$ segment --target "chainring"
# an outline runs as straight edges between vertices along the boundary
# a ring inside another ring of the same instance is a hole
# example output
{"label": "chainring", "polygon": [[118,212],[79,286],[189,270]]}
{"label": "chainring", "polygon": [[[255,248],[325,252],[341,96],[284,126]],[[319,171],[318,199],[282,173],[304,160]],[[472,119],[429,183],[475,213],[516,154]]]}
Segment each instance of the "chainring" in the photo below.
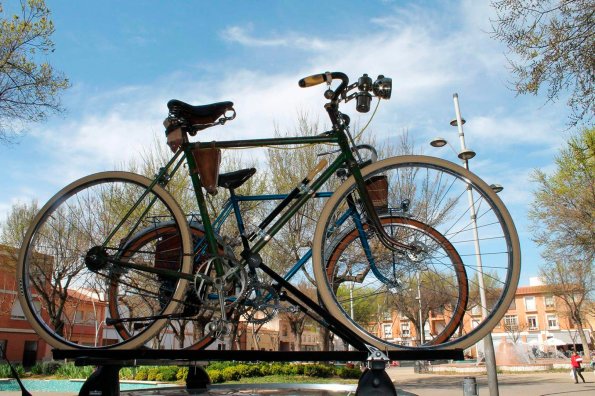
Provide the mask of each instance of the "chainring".
{"label": "chainring", "polygon": [[[248,279],[246,271],[243,267],[238,265],[228,258],[219,256],[210,259],[203,263],[194,276],[193,287],[196,295],[204,309],[211,310],[220,308],[219,294],[225,295],[225,308],[226,310],[235,306],[244,299],[248,291]],[[215,260],[221,260],[224,274],[220,276],[215,275]]]}
{"label": "chainring", "polygon": [[280,300],[278,292],[272,286],[256,281],[252,281],[249,286],[243,305],[242,316],[248,323],[257,324],[255,325],[263,324],[271,320],[279,312],[280,306]]}

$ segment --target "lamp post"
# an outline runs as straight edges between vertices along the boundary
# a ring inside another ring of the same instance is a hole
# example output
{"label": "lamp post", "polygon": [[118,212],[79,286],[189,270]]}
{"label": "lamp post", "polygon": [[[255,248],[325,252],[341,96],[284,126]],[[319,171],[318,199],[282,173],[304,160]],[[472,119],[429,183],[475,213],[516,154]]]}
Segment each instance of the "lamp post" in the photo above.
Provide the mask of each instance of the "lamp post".
{"label": "lamp post", "polygon": [[420,345],[424,345],[424,326],[422,312],[421,288],[421,278],[419,270],[417,273],[417,298],[419,305],[419,327],[420,341]]}
{"label": "lamp post", "polygon": [[[488,314],[482,263],[475,207],[473,197],[473,193],[470,185],[468,185],[467,192],[469,203],[469,207],[476,257],[476,265],[478,276],[478,284],[482,318],[483,319],[487,318]],[[489,392],[491,396],[498,396],[499,394],[495,355],[491,333],[490,331],[483,339]],[[465,120],[461,117],[458,98],[458,93],[453,95],[456,119],[449,124],[457,127],[461,149],[457,156],[463,163],[465,168],[469,170],[469,160],[475,157],[476,153],[472,150],[466,147],[463,127]],[[454,152],[454,149],[446,139],[442,138],[436,138],[432,140],[431,145],[435,147],[442,147],[448,144]],[[489,186],[497,193],[503,190],[501,185],[494,184]]]}

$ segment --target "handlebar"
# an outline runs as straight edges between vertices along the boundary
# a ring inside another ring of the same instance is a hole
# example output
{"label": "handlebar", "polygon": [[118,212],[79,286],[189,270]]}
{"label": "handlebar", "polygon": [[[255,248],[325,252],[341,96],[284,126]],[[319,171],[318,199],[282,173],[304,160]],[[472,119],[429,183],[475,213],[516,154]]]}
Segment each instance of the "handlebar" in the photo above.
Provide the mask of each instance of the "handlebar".
{"label": "handlebar", "polygon": [[[324,83],[330,84],[335,79],[341,80],[341,84],[333,91],[329,88],[324,94],[325,98],[330,100],[332,105],[337,106],[339,102],[343,100],[347,102],[355,98],[357,102],[356,110],[360,112],[365,113],[370,110],[370,101],[373,96],[383,99],[390,99],[392,88],[392,79],[380,74],[374,82],[367,74],[363,74],[356,83],[349,85],[349,79],[347,75],[341,72],[326,72],[308,76],[299,80],[298,85],[303,88],[309,87]],[[358,92],[348,93],[356,88]]]}
{"label": "handlebar", "polygon": [[345,73],[339,72],[324,72],[326,73],[315,74],[301,79],[298,83],[300,87],[304,88],[314,86],[325,82],[330,83],[331,81],[336,79],[341,80],[341,83],[333,93],[332,97],[327,97],[327,99],[335,99],[340,98],[341,94],[347,87],[349,83],[349,78]]}

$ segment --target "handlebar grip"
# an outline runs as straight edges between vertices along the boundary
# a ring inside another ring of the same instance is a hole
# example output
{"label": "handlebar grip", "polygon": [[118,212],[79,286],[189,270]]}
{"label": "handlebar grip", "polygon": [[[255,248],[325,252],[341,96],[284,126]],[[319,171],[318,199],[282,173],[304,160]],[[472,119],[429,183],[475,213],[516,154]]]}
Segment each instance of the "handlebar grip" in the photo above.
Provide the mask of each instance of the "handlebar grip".
{"label": "handlebar grip", "polygon": [[323,73],[319,74],[312,75],[304,78],[302,78],[298,83],[301,88],[309,87],[323,83],[327,81],[327,74]]}

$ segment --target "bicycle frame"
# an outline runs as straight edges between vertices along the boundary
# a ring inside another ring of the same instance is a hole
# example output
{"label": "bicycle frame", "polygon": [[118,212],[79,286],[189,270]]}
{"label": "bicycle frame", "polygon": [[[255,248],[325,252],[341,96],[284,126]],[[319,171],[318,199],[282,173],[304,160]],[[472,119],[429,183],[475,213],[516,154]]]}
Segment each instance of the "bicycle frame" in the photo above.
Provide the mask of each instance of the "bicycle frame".
{"label": "bicycle frame", "polygon": [[[233,212],[240,235],[245,235],[245,230],[244,220],[239,206],[241,202],[258,202],[282,200],[287,198],[288,194],[245,195],[238,195],[232,192],[229,199],[225,202],[220,211],[212,222],[213,230],[219,236],[221,228],[225,222]],[[379,272],[375,264],[365,232],[364,226],[357,210],[352,206],[338,219],[335,225],[340,227],[348,218],[352,218],[356,226],[363,249],[370,265],[371,270],[379,280],[388,284],[393,283]],[[295,275],[312,256],[311,247],[302,255],[286,273],[283,277],[288,281]],[[333,192],[317,192],[311,198],[329,198]],[[195,246],[195,255],[202,249],[203,240],[198,240]],[[392,215],[402,215],[402,211],[391,209],[389,213]]]}
{"label": "bicycle frame", "polygon": [[[227,141],[203,143],[199,142],[186,144],[158,174],[157,179],[165,179],[169,176],[168,169],[173,166],[174,171],[179,169],[180,164],[185,159],[190,169],[196,169],[196,163],[191,151],[202,148],[244,148],[248,147],[281,146],[301,144],[309,145],[314,144],[337,144],[341,147],[341,151],[335,160],[314,180],[310,182],[306,191],[298,195],[283,214],[269,226],[267,232],[257,236],[257,238],[250,248],[250,252],[245,252],[244,257],[248,254],[257,254],[283,226],[321,187],[339,168],[347,166],[350,172],[359,169],[347,142],[345,134],[331,131],[318,136],[308,137],[300,137]],[[217,248],[216,233],[213,225],[216,220],[212,221],[208,214],[201,181],[197,173],[191,173],[191,179],[195,192],[202,224],[204,228],[209,251],[213,256],[217,256]],[[214,264],[217,276],[222,276],[224,272],[221,262],[216,260]],[[362,186],[365,190],[365,183],[361,180]],[[246,265],[245,258],[241,264]],[[180,158],[181,151],[184,155]]]}

